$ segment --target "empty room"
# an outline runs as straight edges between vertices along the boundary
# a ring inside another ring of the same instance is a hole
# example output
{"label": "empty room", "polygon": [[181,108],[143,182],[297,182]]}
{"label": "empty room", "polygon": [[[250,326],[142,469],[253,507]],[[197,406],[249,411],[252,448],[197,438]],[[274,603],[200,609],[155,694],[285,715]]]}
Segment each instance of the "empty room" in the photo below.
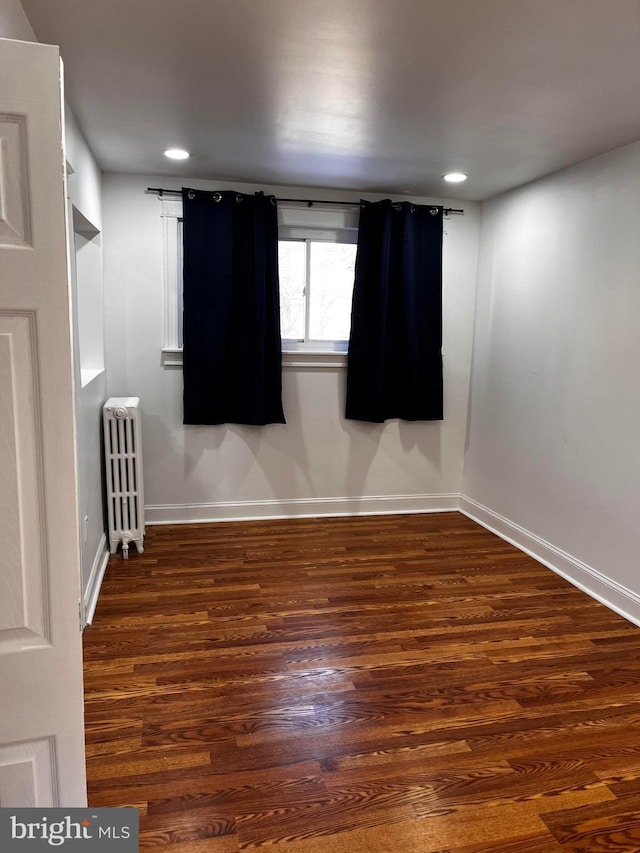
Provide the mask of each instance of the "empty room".
{"label": "empty room", "polygon": [[120,813],[131,843],[178,853],[229,853],[264,848],[279,853],[543,853],[640,850],[640,334],[640,0],[260,0],[0,0],[0,591],[0,847],[18,850],[29,807],[44,840],[47,820],[78,819],[78,836]]}

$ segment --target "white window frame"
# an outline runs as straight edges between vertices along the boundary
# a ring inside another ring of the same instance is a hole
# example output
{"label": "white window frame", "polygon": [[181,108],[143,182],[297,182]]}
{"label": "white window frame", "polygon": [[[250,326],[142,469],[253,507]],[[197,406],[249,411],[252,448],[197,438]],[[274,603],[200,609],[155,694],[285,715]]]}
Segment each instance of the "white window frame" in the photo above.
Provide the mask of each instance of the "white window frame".
{"label": "white window frame", "polygon": [[167,367],[182,367],[182,349],[180,345],[180,325],[179,306],[181,302],[179,291],[179,265],[181,261],[181,249],[180,232],[182,217],[182,199],[161,197],[162,207],[161,217],[162,223],[163,258],[164,323],[164,340],[162,350],[162,366]]}
{"label": "white window frame", "polygon": [[[279,240],[293,241],[298,240],[306,242],[307,250],[307,288],[309,285],[309,241],[356,244],[357,240],[359,213],[359,205],[334,205],[326,204],[309,207],[305,202],[288,202],[278,204],[278,222]],[[282,346],[284,366],[308,367],[345,367],[348,341],[299,341],[283,339]],[[309,301],[307,299],[305,327],[308,328]]]}
{"label": "white window frame", "polygon": [[[180,279],[181,249],[182,199],[161,197],[162,212],[164,315],[164,340],[161,352],[163,368],[181,368],[183,364],[180,327],[181,321],[179,283]],[[356,243],[359,214],[359,205],[317,205],[310,208],[306,202],[288,202],[278,204],[278,217],[279,239],[288,240],[325,240],[331,242]],[[347,363],[346,342],[307,342],[283,341],[282,352],[283,367],[298,369],[326,369],[345,368]]]}

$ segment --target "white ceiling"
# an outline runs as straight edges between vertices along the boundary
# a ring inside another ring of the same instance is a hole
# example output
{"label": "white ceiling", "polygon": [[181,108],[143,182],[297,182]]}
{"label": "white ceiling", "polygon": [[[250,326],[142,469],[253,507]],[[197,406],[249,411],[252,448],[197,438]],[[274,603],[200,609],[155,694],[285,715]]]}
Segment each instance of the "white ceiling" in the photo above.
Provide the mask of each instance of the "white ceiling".
{"label": "white ceiling", "polygon": [[[172,0],[21,0],[39,41],[59,44],[65,64],[68,99],[103,170],[252,181],[266,183],[482,199],[612,148],[640,139],[640,0]],[[169,163],[161,152],[171,146],[187,147],[193,156],[186,164]],[[469,182],[456,188],[442,184],[441,175],[453,169],[469,173]]]}

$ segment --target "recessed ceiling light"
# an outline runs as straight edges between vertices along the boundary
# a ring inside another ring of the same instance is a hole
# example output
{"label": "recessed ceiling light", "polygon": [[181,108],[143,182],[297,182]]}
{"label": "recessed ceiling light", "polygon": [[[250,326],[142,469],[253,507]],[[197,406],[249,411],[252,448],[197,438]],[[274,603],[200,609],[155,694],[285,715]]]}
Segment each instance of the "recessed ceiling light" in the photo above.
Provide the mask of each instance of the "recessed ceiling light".
{"label": "recessed ceiling light", "polygon": [[453,172],[444,175],[443,177],[445,181],[452,183],[459,183],[463,182],[467,180],[467,175],[463,173],[457,172]]}
{"label": "recessed ceiling light", "polygon": [[167,158],[175,160],[185,160],[189,158],[190,154],[189,152],[183,149],[175,148],[164,150],[164,154]]}

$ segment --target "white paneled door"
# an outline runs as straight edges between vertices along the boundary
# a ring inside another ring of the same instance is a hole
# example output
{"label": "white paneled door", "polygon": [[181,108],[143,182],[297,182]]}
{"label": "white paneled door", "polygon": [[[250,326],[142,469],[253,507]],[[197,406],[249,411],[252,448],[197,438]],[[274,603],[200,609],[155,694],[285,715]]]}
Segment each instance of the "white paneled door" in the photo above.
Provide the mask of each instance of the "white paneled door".
{"label": "white paneled door", "polygon": [[61,72],[58,48],[44,45],[0,40],[0,806],[86,805],[82,689],[82,655],[79,613],[80,577],[70,304],[66,242],[64,161],[62,141]]}

